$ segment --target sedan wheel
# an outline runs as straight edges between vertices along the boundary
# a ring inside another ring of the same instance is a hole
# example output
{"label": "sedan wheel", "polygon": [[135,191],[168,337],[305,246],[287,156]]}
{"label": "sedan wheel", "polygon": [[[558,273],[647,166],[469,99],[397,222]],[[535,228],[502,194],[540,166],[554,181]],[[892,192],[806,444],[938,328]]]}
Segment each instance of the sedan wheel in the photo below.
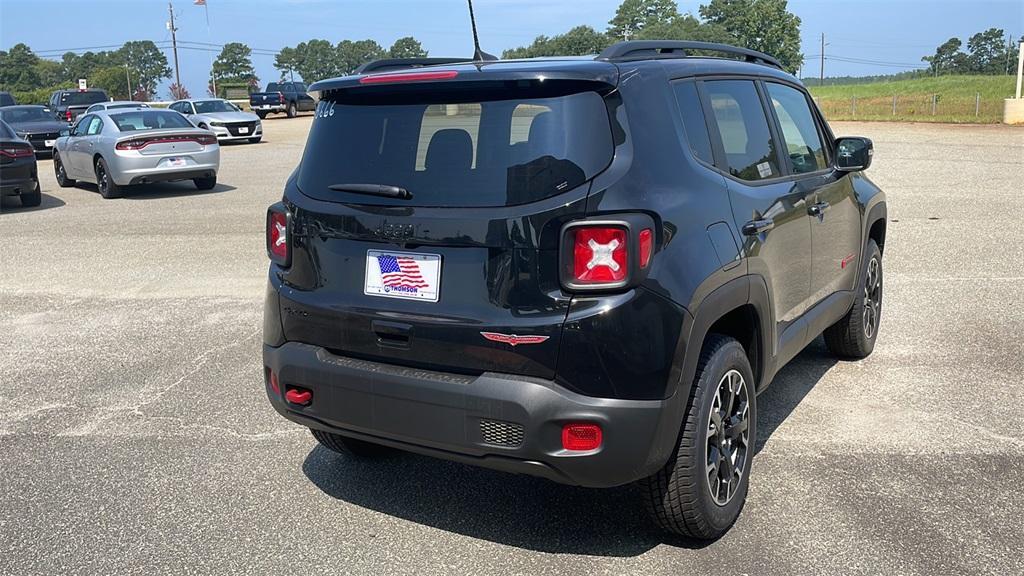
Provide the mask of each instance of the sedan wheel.
{"label": "sedan wheel", "polygon": [[104,159],[100,158],[96,163],[95,168],[97,186],[102,197],[107,199],[120,197],[123,189],[114,182]]}
{"label": "sedan wheel", "polygon": [[59,186],[65,188],[75,186],[75,180],[68,178],[65,168],[59,155],[55,151],[53,158],[55,177]]}

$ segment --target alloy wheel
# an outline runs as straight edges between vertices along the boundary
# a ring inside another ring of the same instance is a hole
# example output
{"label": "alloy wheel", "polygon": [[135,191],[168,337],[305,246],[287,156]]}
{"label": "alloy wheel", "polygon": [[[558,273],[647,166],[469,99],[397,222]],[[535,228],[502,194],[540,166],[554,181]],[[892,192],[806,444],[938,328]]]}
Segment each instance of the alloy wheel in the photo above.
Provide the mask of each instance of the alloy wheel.
{"label": "alloy wheel", "polygon": [[881,276],[879,272],[879,268],[880,264],[878,258],[872,258],[868,265],[864,289],[863,315],[864,331],[866,337],[870,339],[874,336],[879,322],[881,299]]}
{"label": "alloy wheel", "polygon": [[741,373],[734,369],[729,371],[721,378],[713,399],[707,426],[706,467],[706,481],[711,496],[718,505],[723,506],[729,503],[736,493],[747,470],[747,452],[750,448],[749,443],[750,417],[748,387]]}

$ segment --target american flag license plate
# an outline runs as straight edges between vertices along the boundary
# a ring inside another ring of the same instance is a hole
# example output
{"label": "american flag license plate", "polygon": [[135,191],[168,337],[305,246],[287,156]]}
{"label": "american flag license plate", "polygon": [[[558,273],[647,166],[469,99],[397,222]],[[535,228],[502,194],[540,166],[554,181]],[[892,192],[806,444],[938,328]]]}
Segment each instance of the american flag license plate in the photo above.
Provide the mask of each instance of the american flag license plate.
{"label": "american flag license plate", "polygon": [[364,294],[368,295],[438,302],[439,297],[439,286],[441,271],[441,256],[436,254],[405,253],[368,250],[367,256]]}

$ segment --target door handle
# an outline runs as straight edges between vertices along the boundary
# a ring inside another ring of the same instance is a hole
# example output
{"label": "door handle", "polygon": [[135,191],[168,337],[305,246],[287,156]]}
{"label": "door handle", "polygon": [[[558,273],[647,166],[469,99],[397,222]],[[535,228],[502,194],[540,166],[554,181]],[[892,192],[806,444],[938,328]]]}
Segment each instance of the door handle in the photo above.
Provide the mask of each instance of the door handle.
{"label": "door handle", "polygon": [[808,207],[808,213],[813,216],[823,216],[826,211],[830,208],[830,204],[824,201],[820,201]]}
{"label": "door handle", "polygon": [[749,236],[753,236],[772,229],[774,226],[774,221],[770,218],[764,218],[752,220],[742,226],[742,234]]}

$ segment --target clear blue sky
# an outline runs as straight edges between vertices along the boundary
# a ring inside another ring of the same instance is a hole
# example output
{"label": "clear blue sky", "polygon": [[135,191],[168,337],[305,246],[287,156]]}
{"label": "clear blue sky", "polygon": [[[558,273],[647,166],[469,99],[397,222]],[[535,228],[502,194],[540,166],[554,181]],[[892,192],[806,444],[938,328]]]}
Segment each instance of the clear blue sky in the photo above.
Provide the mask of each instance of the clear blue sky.
{"label": "clear blue sky", "polygon": [[[212,32],[208,37],[204,9],[187,0],[174,0],[179,40],[218,43],[241,41],[256,49],[272,50],[318,37],[332,41],[371,38],[386,47],[399,37],[411,35],[419,39],[432,56],[465,56],[473,50],[465,0],[208,0]],[[888,66],[835,61],[826,61],[826,75],[869,75],[895,72],[919,63],[921,56],[932,53],[937,45],[955,35],[965,42],[970,34],[992,27],[1002,28],[1017,38],[1024,32],[1024,0],[790,0],[788,7],[802,19],[803,52],[809,57],[806,75],[817,76],[820,33],[826,33],[826,55],[897,64]],[[0,48],[5,49],[22,41],[44,55],[60,58],[58,50],[123,44],[127,40],[168,40],[166,0],[0,0]],[[537,35],[555,35],[581,23],[603,30],[621,0],[474,0],[482,46],[496,55],[506,48],[527,44]],[[205,90],[212,55],[195,49],[179,49],[182,82],[196,96]],[[271,54],[256,53],[253,60],[262,82],[278,78]],[[680,11],[696,14],[701,0],[679,0]],[[158,95],[166,98],[166,82]]]}

